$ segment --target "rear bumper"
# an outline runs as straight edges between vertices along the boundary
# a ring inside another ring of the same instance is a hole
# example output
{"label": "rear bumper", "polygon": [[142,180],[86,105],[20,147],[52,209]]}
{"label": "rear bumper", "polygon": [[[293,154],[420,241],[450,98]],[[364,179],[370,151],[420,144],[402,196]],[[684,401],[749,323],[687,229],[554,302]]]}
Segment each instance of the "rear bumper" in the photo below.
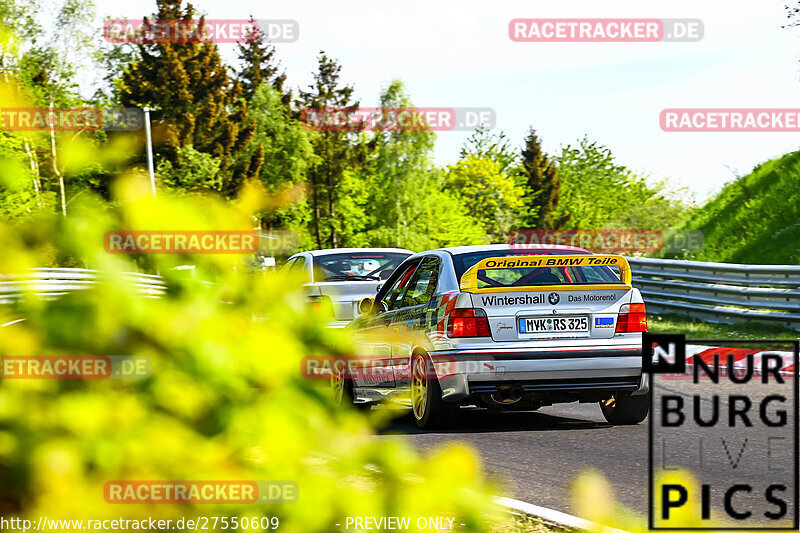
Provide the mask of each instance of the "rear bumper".
{"label": "rear bumper", "polygon": [[641,346],[634,347],[606,347],[595,349],[570,349],[525,351],[477,350],[451,350],[430,353],[445,400],[459,401],[471,395],[495,391],[500,386],[518,386],[527,392],[546,394],[551,393],[594,392],[625,390],[635,394],[647,393],[648,382],[647,376],[642,374],[642,355]]}

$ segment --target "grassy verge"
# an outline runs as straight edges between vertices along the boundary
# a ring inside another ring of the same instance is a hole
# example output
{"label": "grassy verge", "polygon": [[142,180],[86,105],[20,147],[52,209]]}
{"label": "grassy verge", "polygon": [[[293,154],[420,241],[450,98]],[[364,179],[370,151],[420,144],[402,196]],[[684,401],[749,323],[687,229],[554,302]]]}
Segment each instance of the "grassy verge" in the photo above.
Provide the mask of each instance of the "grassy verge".
{"label": "grassy verge", "polygon": [[538,520],[534,518],[522,516],[511,516],[506,520],[494,525],[489,533],[578,533],[579,530],[558,526]]}
{"label": "grassy verge", "polygon": [[774,339],[797,340],[800,336],[800,332],[789,329],[774,326],[757,324],[719,324],[706,322],[688,317],[676,315],[660,315],[648,314],[648,331],[655,333],[666,333],[685,334],[688,339],[726,339],[749,340]]}
{"label": "grassy verge", "polygon": [[704,236],[703,248],[697,252],[682,255],[666,254],[662,256],[686,259],[739,263],[782,264],[793,265],[800,264],[800,194],[800,189],[797,185],[800,178],[800,152],[792,152],[781,157],[758,165],[749,174],[729,183],[712,199],[699,209],[694,211],[676,229],[702,231]]}

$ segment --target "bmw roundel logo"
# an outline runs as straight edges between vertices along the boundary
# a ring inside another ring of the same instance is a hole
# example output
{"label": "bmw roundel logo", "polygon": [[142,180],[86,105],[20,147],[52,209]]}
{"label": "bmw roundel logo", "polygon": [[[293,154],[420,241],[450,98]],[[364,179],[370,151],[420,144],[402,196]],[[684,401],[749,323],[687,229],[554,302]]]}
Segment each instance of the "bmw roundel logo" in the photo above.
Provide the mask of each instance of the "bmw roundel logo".
{"label": "bmw roundel logo", "polygon": [[551,305],[555,305],[559,303],[560,299],[559,295],[556,293],[550,293],[548,297],[548,300]]}

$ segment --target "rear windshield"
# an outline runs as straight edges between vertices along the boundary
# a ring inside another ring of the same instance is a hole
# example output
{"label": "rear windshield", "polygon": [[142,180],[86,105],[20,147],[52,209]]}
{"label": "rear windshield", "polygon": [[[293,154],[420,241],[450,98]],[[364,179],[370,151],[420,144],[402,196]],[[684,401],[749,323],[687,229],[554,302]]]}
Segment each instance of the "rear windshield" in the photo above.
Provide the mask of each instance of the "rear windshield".
{"label": "rear windshield", "polygon": [[[560,266],[558,267],[523,267],[484,269],[478,271],[478,281],[477,288],[504,287],[571,284],[622,283],[616,273],[609,266]],[[564,251],[551,253],[540,251],[528,253],[522,253],[518,250],[496,250],[454,255],[453,258],[456,274],[459,280],[466,270],[484,259],[492,257],[501,257],[535,255],[563,255]],[[586,255],[580,252],[570,252],[569,255]]]}
{"label": "rear windshield", "polygon": [[386,280],[395,268],[411,254],[384,252],[366,252],[339,253],[313,257],[315,281],[382,280]]}

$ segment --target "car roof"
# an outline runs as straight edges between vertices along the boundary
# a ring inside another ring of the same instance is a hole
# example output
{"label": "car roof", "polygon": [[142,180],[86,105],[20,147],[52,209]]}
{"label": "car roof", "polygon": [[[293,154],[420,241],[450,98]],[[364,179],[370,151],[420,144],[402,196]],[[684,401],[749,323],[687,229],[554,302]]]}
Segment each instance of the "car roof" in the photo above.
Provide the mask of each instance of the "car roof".
{"label": "car roof", "polygon": [[547,253],[591,253],[590,251],[583,248],[565,245],[535,244],[521,244],[517,245],[503,244],[493,244],[489,245],[479,245],[448,247],[440,248],[437,250],[448,252],[453,255],[495,250],[502,251],[536,252],[540,250]]}
{"label": "car roof", "polygon": [[405,253],[411,255],[415,252],[406,249],[394,248],[336,248],[332,249],[309,250],[304,252],[313,256],[320,256],[343,253],[354,253],[375,252],[398,253]]}

